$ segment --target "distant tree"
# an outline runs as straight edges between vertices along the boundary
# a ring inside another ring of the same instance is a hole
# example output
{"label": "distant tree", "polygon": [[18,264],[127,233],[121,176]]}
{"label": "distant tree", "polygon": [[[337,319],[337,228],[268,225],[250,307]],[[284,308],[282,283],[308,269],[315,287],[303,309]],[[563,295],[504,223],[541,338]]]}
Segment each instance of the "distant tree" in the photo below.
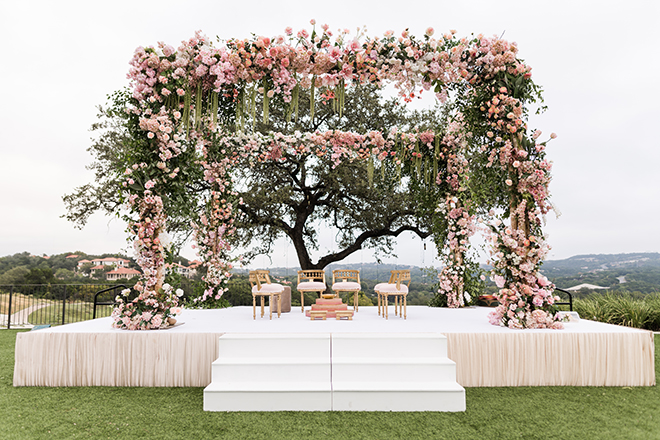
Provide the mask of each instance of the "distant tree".
{"label": "distant tree", "polygon": [[91,269],[93,266],[93,264],[91,263],[86,263],[82,265],[79,270],[80,273],[85,275],[88,276],[91,274]]}
{"label": "distant tree", "polygon": [[55,278],[62,280],[70,280],[76,278],[76,276],[74,272],[70,270],[64,268],[60,268],[55,271]]}
{"label": "distant tree", "polygon": [[29,270],[28,274],[25,275],[25,284],[45,284],[57,282],[54,276],[52,269],[49,267],[37,267]]}
{"label": "distant tree", "polygon": [[12,268],[4,272],[0,277],[0,285],[9,285],[24,284],[25,282],[26,276],[30,273],[30,269],[25,265]]}

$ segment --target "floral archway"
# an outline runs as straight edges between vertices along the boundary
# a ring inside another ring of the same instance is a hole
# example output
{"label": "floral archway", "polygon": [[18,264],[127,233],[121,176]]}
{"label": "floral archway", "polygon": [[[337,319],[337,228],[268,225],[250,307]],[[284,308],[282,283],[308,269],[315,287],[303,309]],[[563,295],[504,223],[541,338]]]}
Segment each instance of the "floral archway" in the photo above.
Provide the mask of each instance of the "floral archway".
{"label": "floral archway", "polygon": [[[516,328],[560,328],[554,305],[553,286],[537,271],[548,250],[541,229],[542,218],[551,208],[548,202],[551,164],[545,159],[545,142],[539,141],[540,132],[527,127],[528,105],[540,99],[540,90],[531,80],[531,68],[517,57],[517,45],[498,38],[457,38],[453,31],[434,39],[432,27],[419,39],[405,31],[398,37],[389,31],[381,38],[362,37],[350,39],[346,30],[333,35],[326,24],[317,32],[314,20],[312,32],[287,29],[284,36],[225,41],[215,48],[200,32],[176,49],[166,44],[136,49],[129,74],[133,91],[129,108],[134,143],[127,161],[122,191],[132,213],[130,228],[144,277],[136,286],[139,296],[131,302],[122,301],[114,313],[114,326],[135,329],[159,327],[178,312],[177,296],[163,282],[167,240],[163,203],[184,193],[191,166],[203,170],[204,179],[211,189],[203,211],[192,221],[199,253],[207,269],[206,289],[199,301],[220,297],[226,290],[232,264],[229,254],[236,205],[241,204],[232,179],[233,170],[261,161],[281,161],[308,153],[330,159],[333,166],[352,161],[367,161],[370,176],[386,167],[419,182],[418,197],[434,192],[436,217],[444,221],[433,230],[444,267],[440,275],[440,290],[452,308],[463,304],[465,286],[470,283],[469,238],[482,223],[488,233],[500,304],[491,315],[491,323]],[[259,133],[251,129],[258,117],[268,121],[271,100],[280,100],[287,104],[290,118],[298,117],[300,94],[309,93],[312,119],[317,96],[332,102],[337,112],[343,112],[345,89],[351,85],[373,84],[379,87],[391,82],[405,102],[431,90],[442,103],[451,98],[454,110],[448,114],[443,132],[367,132]],[[496,193],[497,197],[484,198],[483,193]]]}

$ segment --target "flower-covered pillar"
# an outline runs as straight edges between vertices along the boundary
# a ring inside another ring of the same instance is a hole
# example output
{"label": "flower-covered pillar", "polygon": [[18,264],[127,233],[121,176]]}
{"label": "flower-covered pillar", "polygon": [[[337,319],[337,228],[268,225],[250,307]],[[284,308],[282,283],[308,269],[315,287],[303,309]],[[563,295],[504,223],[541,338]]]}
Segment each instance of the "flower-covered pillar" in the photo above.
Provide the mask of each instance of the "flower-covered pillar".
{"label": "flower-covered pillar", "polygon": [[469,239],[476,233],[476,216],[470,212],[471,202],[467,186],[469,175],[469,164],[465,155],[466,141],[463,137],[464,126],[462,122],[462,115],[458,115],[455,121],[450,123],[446,134],[442,137],[440,155],[446,162],[446,166],[438,172],[435,182],[445,188],[445,199],[438,204],[437,212],[445,217],[447,231],[446,234],[445,249],[439,249],[440,256],[444,266],[438,275],[439,283],[439,294],[446,296],[448,307],[453,308],[464,306],[471,298],[465,286],[471,284],[468,279],[475,275],[471,273],[472,265],[467,254],[470,247]]}
{"label": "flower-covered pillar", "polygon": [[227,289],[227,284],[231,276],[232,265],[229,253],[231,247],[227,240],[235,231],[233,213],[233,204],[230,199],[236,194],[231,189],[232,182],[228,170],[235,163],[227,157],[218,162],[209,160],[208,147],[205,142],[202,148],[202,159],[200,163],[204,169],[204,178],[211,188],[205,208],[200,214],[198,219],[192,223],[194,233],[193,237],[198,249],[198,254],[207,270],[203,278],[205,289],[201,296],[194,298],[194,302],[206,307],[221,303],[221,298]]}
{"label": "flower-covered pillar", "polygon": [[540,90],[531,80],[531,68],[516,58],[517,46],[504,40],[480,38],[476,51],[470,53],[475,58],[474,64],[483,66],[479,76],[471,78],[474,88],[470,102],[471,106],[473,132],[484,141],[479,151],[487,155],[486,169],[480,170],[486,173],[493,169],[498,177],[491,184],[499,184],[502,189],[498,198],[502,203],[499,207],[504,213],[490,223],[491,259],[495,281],[500,290],[497,296],[500,304],[490,316],[491,323],[516,328],[561,328],[554,304],[553,286],[539,272],[540,266],[549,249],[541,232],[542,218],[551,208],[548,202],[551,164],[545,159],[545,142],[537,142],[540,131],[528,135],[526,105],[540,100]]}
{"label": "flower-covered pillar", "polygon": [[498,296],[500,304],[490,316],[491,323],[503,325],[513,328],[562,328],[553,305],[558,298],[553,294],[554,286],[543,276],[539,274],[540,266],[550,248],[541,232],[542,218],[550,209],[547,199],[551,165],[544,157],[544,153],[546,142],[536,142],[541,132],[537,131],[532,134],[532,139],[527,139],[523,133],[515,134],[510,140],[506,140],[498,155],[500,164],[508,170],[508,177],[505,182],[510,189],[509,204],[509,224],[497,219],[491,223],[491,263],[495,271],[494,279],[500,290]]}

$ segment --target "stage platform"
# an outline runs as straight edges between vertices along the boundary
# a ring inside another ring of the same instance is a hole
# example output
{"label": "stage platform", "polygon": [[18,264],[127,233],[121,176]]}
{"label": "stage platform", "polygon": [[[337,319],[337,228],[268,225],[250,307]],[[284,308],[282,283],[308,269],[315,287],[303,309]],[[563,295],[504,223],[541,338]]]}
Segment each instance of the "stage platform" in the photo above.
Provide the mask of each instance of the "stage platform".
{"label": "stage platform", "polygon": [[390,313],[388,321],[379,316],[375,307],[361,307],[352,321],[320,320],[312,321],[295,308],[281,317],[252,319],[252,307],[236,307],[218,310],[185,310],[178,319],[181,324],[167,330],[131,331],[112,329],[110,317],[17,334],[14,380],[14,386],[131,386],[206,387],[211,381],[212,364],[218,357],[218,338],[223,334],[257,334],[294,333],[308,334],[369,333],[382,335],[390,333],[438,333],[447,336],[448,357],[456,363],[456,382],[465,387],[502,386],[648,386],[655,385],[653,332],[584,320],[566,323],[564,330],[514,330],[490,325],[487,318],[490,308],[449,309],[409,306],[406,321]]}

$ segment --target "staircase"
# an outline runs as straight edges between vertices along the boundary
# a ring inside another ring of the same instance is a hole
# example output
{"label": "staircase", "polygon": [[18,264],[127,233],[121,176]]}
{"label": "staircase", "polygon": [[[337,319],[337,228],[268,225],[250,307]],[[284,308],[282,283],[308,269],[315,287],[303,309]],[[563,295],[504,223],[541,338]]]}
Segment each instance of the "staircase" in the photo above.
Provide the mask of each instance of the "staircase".
{"label": "staircase", "polygon": [[219,338],[219,357],[212,365],[212,382],[204,391],[204,411],[329,411],[466,411],[465,391],[456,381],[455,363],[447,358],[447,340],[443,335],[434,333],[392,333],[384,334],[335,333],[331,334],[225,334]]}

